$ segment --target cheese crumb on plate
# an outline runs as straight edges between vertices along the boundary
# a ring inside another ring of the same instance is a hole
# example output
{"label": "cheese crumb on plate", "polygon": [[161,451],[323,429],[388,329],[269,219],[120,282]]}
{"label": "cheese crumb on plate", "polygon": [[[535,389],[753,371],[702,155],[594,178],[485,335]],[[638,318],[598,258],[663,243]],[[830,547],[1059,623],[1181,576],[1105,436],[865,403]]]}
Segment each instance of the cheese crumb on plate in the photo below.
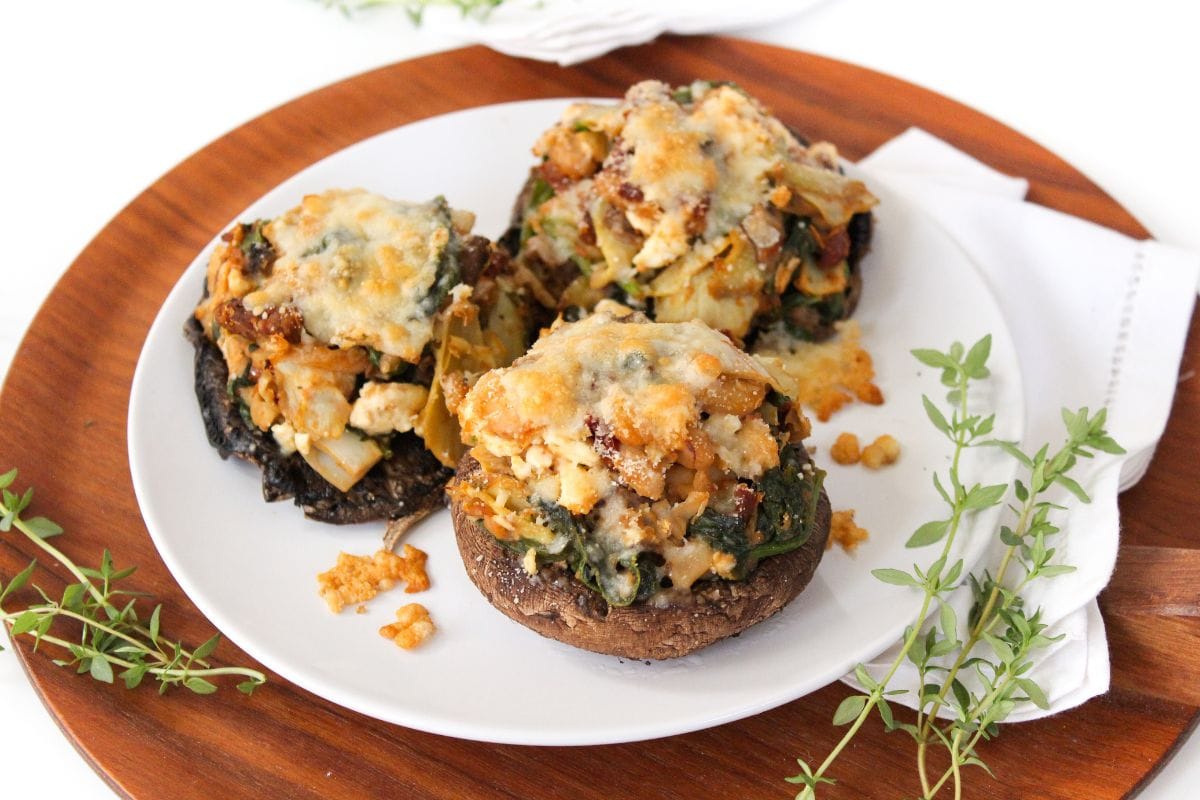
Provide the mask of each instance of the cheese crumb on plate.
{"label": "cheese crumb on plate", "polygon": [[381,548],[372,556],[359,556],[343,552],[339,553],[335,567],[317,576],[319,594],[326,602],[334,613],[340,613],[346,606],[367,601],[375,597],[379,592],[391,589],[399,582],[407,583],[406,592],[410,593],[422,591],[429,588],[429,580],[425,567],[427,556],[425,552],[406,544],[402,556]]}
{"label": "cheese crumb on plate", "polygon": [[379,629],[380,635],[391,640],[398,646],[404,649],[412,649],[420,645],[435,632],[436,628],[430,617],[427,609],[419,603],[409,603],[396,611],[397,621]]}

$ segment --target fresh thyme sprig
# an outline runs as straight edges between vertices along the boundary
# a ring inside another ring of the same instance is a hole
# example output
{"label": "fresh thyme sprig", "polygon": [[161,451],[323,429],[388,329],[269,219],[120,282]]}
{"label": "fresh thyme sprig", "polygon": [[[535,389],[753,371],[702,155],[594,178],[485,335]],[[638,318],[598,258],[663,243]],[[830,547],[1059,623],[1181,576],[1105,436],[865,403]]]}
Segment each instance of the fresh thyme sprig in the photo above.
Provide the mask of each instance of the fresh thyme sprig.
{"label": "fresh thyme sprig", "polygon": [[327,7],[336,7],[344,14],[348,15],[353,11],[364,10],[375,7],[400,6],[410,18],[414,25],[420,25],[427,9],[436,6],[450,7],[458,10],[464,18],[486,19],[493,9],[503,4],[507,0],[322,0]]}
{"label": "fresh thyme sprig", "polygon": [[[1047,579],[1073,571],[1074,567],[1053,562],[1056,551],[1046,541],[1060,530],[1051,520],[1051,513],[1065,508],[1042,498],[1053,486],[1060,486],[1085,503],[1091,499],[1069,474],[1080,458],[1091,458],[1096,451],[1117,454],[1125,452],[1104,430],[1105,410],[1090,416],[1087,408],[1062,413],[1067,436],[1064,445],[1051,456],[1047,444],[1030,457],[1013,442],[990,439],[995,419],[967,413],[970,383],[987,378],[991,339],[986,336],[968,350],[956,341],[947,352],[914,349],[913,355],[924,364],[939,369],[951,409],[949,418],[929,397],[922,397],[928,420],[952,443],[953,453],[945,484],[935,472],[933,485],[948,508],[948,517],[921,525],[907,541],[909,548],[941,544],[939,555],[925,570],[878,569],[872,573],[885,583],[922,589],[923,599],[914,623],[906,628],[901,647],[881,680],[875,680],[861,663],[855,669],[856,679],[867,691],[844,698],[834,715],[834,725],[851,725],[843,737],[815,769],[799,758],[800,773],[785,780],[802,786],[796,800],[814,800],[818,785],[836,783],[828,774],[833,763],[876,708],[887,731],[904,730],[917,743],[917,771],[923,800],[931,800],[950,782],[956,799],[961,796],[963,767],[976,766],[992,773],[975,751],[980,742],[998,735],[998,724],[1024,702],[1048,708],[1045,692],[1027,675],[1035,664],[1034,653],[1057,640],[1045,635],[1041,609],[1027,614],[1022,592],[1034,579]],[[1012,489],[1014,525],[1001,525],[997,534],[1006,547],[996,574],[966,575],[974,601],[960,639],[960,621],[948,598],[962,584],[963,560],[946,566],[964,517],[1002,502]],[[1020,463],[1028,475],[1009,484],[965,486],[960,471],[961,456],[968,447],[998,446]],[[920,687],[915,724],[897,720],[886,698],[909,693],[904,689],[889,689],[891,680],[907,659],[916,667]],[[935,781],[929,775],[930,746],[944,748],[950,763]],[[991,656],[977,654],[979,644],[986,644]],[[950,719],[939,722],[939,712],[949,712]]]}
{"label": "fresh thyme sprig", "polygon": [[[110,684],[118,676],[128,689],[136,688],[147,675],[158,681],[160,695],[173,686],[182,686],[197,694],[211,694],[219,688],[209,678],[239,677],[238,690],[248,695],[267,680],[261,671],[242,667],[213,667],[207,660],[220,642],[219,634],[190,651],[160,634],[161,604],[155,606],[143,625],[137,609],[138,593],[117,588],[117,583],[133,574],[136,567],[115,568],[110,552],[105,550],[98,570],[77,565],[47,540],[62,533],[62,528],[45,517],[22,517],[34,497],[30,487],[20,496],[9,489],[17,477],[16,468],[0,475],[0,533],[17,531],[69,571],[76,581],[67,585],[58,601],[37,585],[32,587],[43,601],[10,612],[3,603],[28,584],[36,568],[36,560],[5,584],[0,580],[0,621],[8,625],[11,636],[29,635],[35,639],[35,650],[45,643],[62,648],[71,658],[55,659],[55,664],[76,668],[78,673],[89,673],[93,679]],[[55,634],[55,623],[64,621],[79,624],[79,635],[74,642]]]}

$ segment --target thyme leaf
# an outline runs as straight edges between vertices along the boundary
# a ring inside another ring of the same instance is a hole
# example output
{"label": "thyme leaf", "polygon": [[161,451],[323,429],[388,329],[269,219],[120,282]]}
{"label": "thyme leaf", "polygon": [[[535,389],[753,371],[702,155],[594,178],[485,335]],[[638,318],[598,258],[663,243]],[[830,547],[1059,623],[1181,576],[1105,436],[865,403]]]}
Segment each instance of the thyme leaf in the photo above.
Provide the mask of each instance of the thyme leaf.
{"label": "thyme leaf", "polygon": [[[32,488],[19,496],[7,488],[18,477],[16,468],[1,475],[0,531],[20,534],[67,570],[76,581],[67,585],[57,601],[39,585],[29,583],[38,565],[36,560],[5,583],[0,577],[0,621],[8,626],[11,637],[32,636],[37,649],[46,644],[62,649],[71,657],[54,660],[59,666],[72,667],[102,683],[114,683],[118,677],[127,689],[135,689],[148,674],[159,682],[159,694],[179,685],[197,694],[210,694],[218,688],[209,678],[241,677],[237,689],[247,695],[267,680],[259,670],[235,666],[215,666],[208,661],[220,642],[219,634],[190,651],[181,642],[167,640],[160,635],[161,605],[155,606],[144,623],[137,603],[143,595],[123,588],[122,581],[134,573],[135,567],[117,568],[109,550],[104,551],[99,568],[80,567],[46,539],[63,532],[61,527],[45,517],[24,518],[22,514],[32,501]],[[42,600],[18,609],[4,605],[30,586]]]}
{"label": "thyme leaf", "polygon": [[[1083,503],[1091,502],[1086,490],[1069,474],[1081,458],[1092,458],[1097,453],[1121,454],[1125,451],[1105,432],[1106,411],[1062,410],[1066,439],[1053,453],[1048,443],[1032,454],[1023,451],[1017,443],[990,438],[996,417],[969,414],[967,399],[972,383],[989,378],[990,335],[968,348],[955,341],[947,351],[920,349],[911,352],[918,361],[939,371],[950,407],[944,409],[925,396],[923,406],[931,424],[952,445],[952,458],[944,479],[935,473],[932,482],[947,511],[916,529],[906,544],[918,549],[940,544],[938,556],[923,569],[915,563],[911,572],[891,567],[872,571],[884,583],[922,591],[922,607],[902,637],[900,650],[880,679],[860,664],[854,672],[867,693],[847,696],[834,715],[833,723],[850,727],[822,762],[814,768],[800,760],[801,772],[784,780],[802,786],[796,800],[815,800],[820,785],[834,782],[828,773],[840,754],[877,709],[886,731],[903,730],[916,742],[916,771],[922,800],[931,800],[949,786],[955,798],[962,796],[964,767],[975,766],[993,775],[977,753],[978,744],[999,734],[999,724],[1022,705],[1050,706],[1044,690],[1029,676],[1039,651],[1060,638],[1047,636],[1041,608],[1029,611],[1022,593],[1032,581],[1052,579],[1075,569],[1055,559],[1056,515],[1068,510],[1045,496],[1061,488]],[[995,534],[1005,547],[995,574],[988,570],[963,576],[963,560],[949,561],[963,518],[1001,503],[1011,495],[1012,523],[998,525]],[[1024,474],[1010,484],[970,484],[959,468],[961,456],[969,447],[995,447],[1014,459]],[[918,671],[915,722],[898,721],[884,697],[910,692],[889,687],[896,672],[907,661]],[[967,620],[961,620],[948,601],[952,592],[965,585],[974,599]],[[939,777],[929,774],[930,750],[945,749],[950,764]]]}

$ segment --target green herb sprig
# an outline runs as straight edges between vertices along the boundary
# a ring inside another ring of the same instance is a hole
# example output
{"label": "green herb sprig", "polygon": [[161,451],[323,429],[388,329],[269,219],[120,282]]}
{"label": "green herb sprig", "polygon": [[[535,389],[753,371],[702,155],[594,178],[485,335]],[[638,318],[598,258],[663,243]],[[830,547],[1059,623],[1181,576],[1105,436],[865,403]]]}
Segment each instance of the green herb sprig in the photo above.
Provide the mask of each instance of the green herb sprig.
{"label": "green herb sprig", "polygon": [[[968,350],[957,341],[945,352],[929,349],[913,350],[920,363],[941,370],[941,382],[948,390],[949,416],[925,395],[922,402],[930,422],[952,444],[953,454],[945,481],[935,472],[933,486],[947,507],[947,517],[922,524],[907,541],[909,548],[941,544],[938,557],[926,568],[873,570],[875,577],[888,584],[918,588],[923,594],[920,610],[903,634],[901,648],[879,681],[860,663],[853,672],[867,693],[845,697],[834,714],[833,724],[851,726],[816,769],[799,758],[800,773],[785,780],[801,786],[796,800],[815,800],[818,786],[835,783],[829,768],[876,709],[887,731],[905,731],[917,745],[916,768],[923,800],[931,800],[950,783],[955,798],[961,797],[964,767],[975,766],[992,773],[976,751],[980,742],[997,736],[1000,723],[1025,702],[1047,709],[1046,693],[1029,676],[1037,652],[1061,637],[1047,637],[1040,608],[1028,614],[1022,593],[1033,580],[1048,579],[1074,571],[1074,567],[1054,561],[1056,550],[1047,543],[1060,529],[1050,517],[1065,508],[1044,498],[1057,485],[1086,503],[1091,499],[1070,473],[1081,458],[1092,458],[1096,452],[1120,454],[1125,451],[1105,432],[1106,411],[1062,411],[1067,440],[1052,455],[1048,444],[1029,456],[1014,443],[990,438],[996,417],[968,414],[968,394],[972,382],[987,379],[991,339],[987,335]],[[987,571],[963,577],[963,560],[948,561],[965,516],[1000,504],[1011,492],[1013,525],[1000,525],[997,533],[1005,548],[995,575]],[[1023,466],[1026,475],[1010,484],[966,485],[960,471],[960,459],[968,447],[999,447]],[[915,723],[898,721],[886,698],[910,693],[889,685],[905,660],[916,666],[920,688]],[[967,621],[961,623],[948,597],[965,582],[970,586],[974,600]],[[931,778],[930,752],[944,749],[950,765]]]}
{"label": "green herb sprig", "polygon": [[427,9],[437,6],[448,7],[458,10],[463,18],[486,19],[493,9],[503,4],[507,0],[322,0],[327,7],[335,7],[348,16],[353,11],[364,10],[377,7],[398,6],[404,10],[414,25],[420,25]]}
{"label": "green herb sprig", "polygon": [[[43,601],[18,610],[8,610],[3,603],[28,584],[37,566],[36,560],[6,583],[0,582],[0,620],[8,626],[11,637],[26,635],[33,637],[35,650],[45,643],[64,649],[70,658],[54,659],[56,664],[89,674],[95,680],[111,684],[118,677],[128,689],[134,689],[148,676],[158,681],[160,694],[177,685],[201,695],[214,693],[218,687],[210,679],[229,677],[242,678],[236,688],[247,695],[267,680],[262,672],[245,667],[213,667],[208,660],[220,641],[219,633],[192,651],[160,635],[162,604],[156,605],[143,625],[136,605],[142,594],[118,588],[118,583],[133,574],[137,567],[115,568],[110,552],[105,549],[98,570],[77,565],[47,540],[64,532],[60,526],[43,516],[26,518],[22,515],[33,500],[32,487],[19,496],[9,488],[18,476],[16,468],[0,475],[0,533],[18,532],[70,572],[76,582],[68,584],[57,601],[36,584],[32,587]],[[79,625],[79,635],[73,642],[56,634],[55,626],[62,621]]]}

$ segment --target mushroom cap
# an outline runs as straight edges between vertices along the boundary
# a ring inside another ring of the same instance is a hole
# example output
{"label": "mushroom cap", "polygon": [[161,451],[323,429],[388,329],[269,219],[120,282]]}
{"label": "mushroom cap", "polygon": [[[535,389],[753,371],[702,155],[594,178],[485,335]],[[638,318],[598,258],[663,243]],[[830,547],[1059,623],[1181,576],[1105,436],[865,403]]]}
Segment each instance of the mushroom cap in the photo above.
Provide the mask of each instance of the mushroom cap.
{"label": "mushroom cap", "polygon": [[[818,504],[815,529],[806,542],[794,551],[761,560],[748,578],[742,581],[715,579],[695,584],[689,602],[661,607],[644,601],[621,607],[609,605],[602,596],[575,579],[562,563],[544,565],[535,576],[527,573],[519,555],[501,546],[492,534],[466,513],[458,502],[452,501],[451,510],[459,550],[469,577],[491,604],[512,619],[542,635],[593,652],[633,659],[667,659],[683,656],[740,632],[780,611],[808,585],[824,553],[831,520],[831,505],[823,489]],[[468,453],[459,464],[457,476],[463,480],[481,467]]]}
{"label": "mushroom cap", "polygon": [[392,442],[392,456],[376,465],[348,492],[342,492],[327,482],[308,466],[299,454],[284,455],[271,435],[247,424],[227,391],[228,369],[220,350],[204,333],[196,320],[190,316],[185,327],[185,333],[195,349],[194,375],[195,391],[209,442],[223,459],[234,457],[257,465],[263,472],[262,486],[264,499],[271,502],[292,499],[309,518],[324,522],[345,524],[423,516],[441,505],[444,485],[453,474],[426,449],[423,440],[414,433],[399,434]]}

